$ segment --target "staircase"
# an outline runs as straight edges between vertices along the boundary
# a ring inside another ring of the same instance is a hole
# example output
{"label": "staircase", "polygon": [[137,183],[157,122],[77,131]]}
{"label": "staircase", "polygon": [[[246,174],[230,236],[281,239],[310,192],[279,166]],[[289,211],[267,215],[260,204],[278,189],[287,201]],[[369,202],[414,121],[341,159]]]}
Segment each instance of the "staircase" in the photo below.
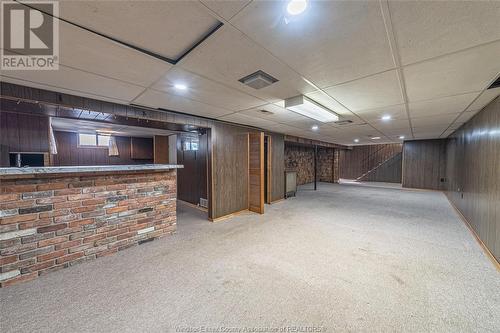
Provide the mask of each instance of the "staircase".
{"label": "staircase", "polygon": [[401,182],[402,156],[402,152],[399,152],[383,161],[356,179],[356,181],[369,181],[390,182],[394,182],[398,183]]}
{"label": "staircase", "polygon": [[[402,153],[400,149],[396,149],[393,145],[383,145],[378,149],[362,160],[362,170],[367,170],[354,180],[359,181],[365,180],[378,181],[386,181],[388,180],[376,179],[368,179],[375,173],[385,167],[384,172],[392,175],[390,178],[395,179],[392,181],[396,181],[398,171],[400,174],[401,165],[396,163],[399,159],[400,162]],[[390,170],[387,168],[389,165],[394,166]],[[397,180],[398,182],[401,180]]]}

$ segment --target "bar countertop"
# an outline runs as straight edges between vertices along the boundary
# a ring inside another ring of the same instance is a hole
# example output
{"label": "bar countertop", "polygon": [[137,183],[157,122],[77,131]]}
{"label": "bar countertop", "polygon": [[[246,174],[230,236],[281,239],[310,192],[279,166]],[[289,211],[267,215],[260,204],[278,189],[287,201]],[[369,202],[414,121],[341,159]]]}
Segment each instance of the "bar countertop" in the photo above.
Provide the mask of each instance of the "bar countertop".
{"label": "bar countertop", "polygon": [[23,167],[19,168],[15,167],[0,168],[0,179],[25,178],[33,178],[43,176],[71,174],[72,175],[79,174],[116,173],[122,173],[155,172],[159,172],[174,169],[183,168],[183,165],[167,164],[145,164],[141,165],[109,165],[87,166],[69,166],[47,167]]}

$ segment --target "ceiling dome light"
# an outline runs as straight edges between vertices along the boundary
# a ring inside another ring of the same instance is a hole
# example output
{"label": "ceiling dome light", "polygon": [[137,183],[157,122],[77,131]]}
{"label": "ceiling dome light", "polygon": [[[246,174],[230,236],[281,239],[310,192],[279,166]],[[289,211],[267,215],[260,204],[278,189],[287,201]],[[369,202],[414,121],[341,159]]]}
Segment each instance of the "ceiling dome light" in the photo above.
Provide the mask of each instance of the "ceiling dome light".
{"label": "ceiling dome light", "polygon": [[354,139],[354,142],[357,143],[359,142],[359,139]]}
{"label": "ceiling dome light", "polygon": [[174,87],[179,90],[186,90],[187,88],[187,86],[183,84],[175,84]]}
{"label": "ceiling dome light", "polygon": [[399,136],[399,139],[404,139],[405,137],[406,136],[403,135]]}
{"label": "ceiling dome light", "polygon": [[391,120],[392,117],[389,115],[383,115],[381,119],[385,121]]}
{"label": "ceiling dome light", "polygon": [[287,6],[287,12],[291,15],[296,16],[294,15],[298,15],[305,11],[305,10],[307,7],[307,1],[305,0],[290,0]]}
{"label": "ceiling dome light", "polygon": [[310,128],[315,131],[319,129],[318,125],[314,125]]}

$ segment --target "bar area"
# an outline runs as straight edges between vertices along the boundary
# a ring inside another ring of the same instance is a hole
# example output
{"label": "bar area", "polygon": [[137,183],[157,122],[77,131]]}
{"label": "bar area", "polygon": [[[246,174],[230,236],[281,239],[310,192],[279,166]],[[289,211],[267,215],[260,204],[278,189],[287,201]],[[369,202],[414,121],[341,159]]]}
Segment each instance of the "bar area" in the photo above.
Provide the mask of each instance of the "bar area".
{"label": "bar area", "polygon": [[85,261],[113,254],[118,251],[174,233],[176,229],[176,175],[179,165],[159,164],[138,165],[0,168],[0,286],[4,287],[21,282],[34,279],[41,275]]}

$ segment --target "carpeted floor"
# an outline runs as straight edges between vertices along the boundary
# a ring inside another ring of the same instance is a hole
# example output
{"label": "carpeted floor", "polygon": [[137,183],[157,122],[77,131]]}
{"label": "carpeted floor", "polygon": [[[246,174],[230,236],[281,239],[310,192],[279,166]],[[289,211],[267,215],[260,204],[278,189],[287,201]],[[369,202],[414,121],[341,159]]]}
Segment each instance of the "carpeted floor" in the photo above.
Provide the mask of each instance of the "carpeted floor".
{"label": "carpeted floor", "polygon": [[[46,275],[34,281],[1,290],[0,332],[199,332],[212,328],[255,328],[260,330],[294,326],[313,326],[327,331],[496,332],[500,331],[500,274],[488,259],[442,193],[344,185],[320,184],[317,192],[303,188],[296,197],[266,207],[266,215],[245,214],[217,223],[206,222],[204,213],[187,207],[179,207],[178,234],[123,251],[117,254]],[[236,331],[222,329],[218,332]]]}

